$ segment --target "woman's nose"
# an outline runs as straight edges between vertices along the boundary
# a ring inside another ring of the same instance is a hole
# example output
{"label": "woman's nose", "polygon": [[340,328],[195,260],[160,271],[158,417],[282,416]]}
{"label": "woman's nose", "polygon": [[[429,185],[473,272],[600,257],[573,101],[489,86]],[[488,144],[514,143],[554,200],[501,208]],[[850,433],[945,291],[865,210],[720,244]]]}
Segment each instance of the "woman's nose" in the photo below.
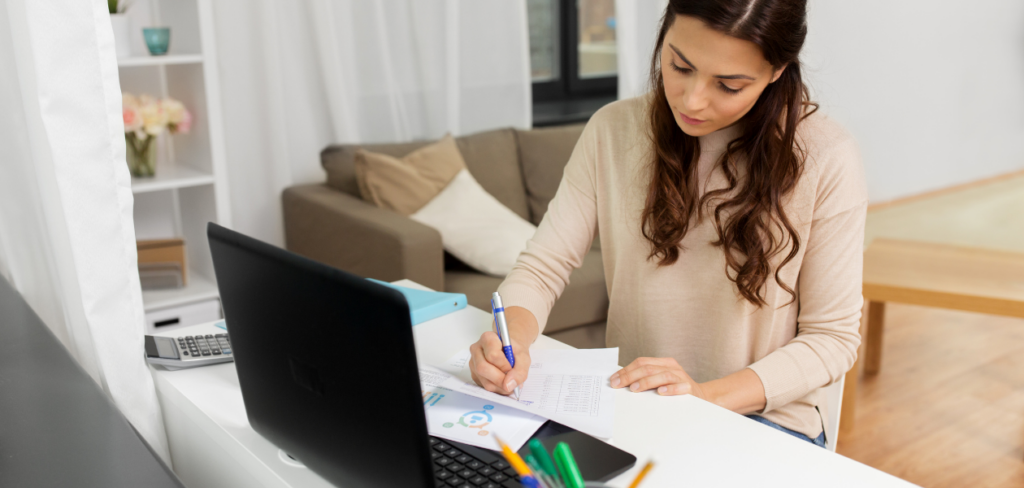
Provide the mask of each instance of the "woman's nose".
{"label": "woman's nose", "polygon": [[697,81],[692,84],[686,91],[683,98],[683,107],[692,115],[696,115],[696,113],[708,107],[707,88],[707,84]]}

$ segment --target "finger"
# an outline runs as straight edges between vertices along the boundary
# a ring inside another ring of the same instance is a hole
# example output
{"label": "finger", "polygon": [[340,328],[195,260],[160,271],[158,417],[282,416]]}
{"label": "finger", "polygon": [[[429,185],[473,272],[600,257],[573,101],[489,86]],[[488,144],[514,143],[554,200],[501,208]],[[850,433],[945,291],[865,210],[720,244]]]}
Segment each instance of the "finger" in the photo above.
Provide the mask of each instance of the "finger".
{"label": "finger", "polygon": [[484,358],[491,364],[499,369],[505,374],[513,368],[504,354],[501,342],[496,333],[489,331],[483,334],[479,342],[482,346]]}
{"label": "finger", "polygon": [[612,378],[612,383],[616,383],[615,380],[618,380],[616,387],[628,387],[645,377],[660,373],[666,369],[663,367],[651,365],[644,365],[635,367],[631,370],[624,370],[618,374],[617,378]]}
{"label": "finger", "polygon": [[497,346],[500,348],[501,342],[499,336],[493,331],[487,331],[481,334],[480,338],[476,344],[482,346],[485,350],[492,347]]}
{"label": "finger", "polygon": [[474,373],[472,374],[473,378],[476,383],[486,390],[490,392],[500,393],[501,389],[500,386],[486,379],[481,378]]}
{"label": "finger", "polygon": [[675,360],[671,358],[660,358],[642,357],[635,360],[625,367],[615,373],[609,377],[610,384],[614,388],[629,386],[632,382],[622,379],[623,375],[630,376],[634,382],[636,377],[629,375],[634,375],[637,370],[643,370],[643,368],[649,368],[656,367],[659,369],[671,368],[671,365],[675,363]]}
{"label": "finger", "polygon": [[479,342],[470,346],[471,357],[469,365],[474,381],[482,387],[487,388],[488,383],[492,386],[488,391],[499,391],[504,377],[504,373],[489,362],[484,356],[483,349]]}
{"label": "finger", "polygon": [[692,394],[693,392],[692,384],[687,382],[678,383],[661,386],[657,388],[657,392],[659,395],[666,396]]}
{"label": "finger", "polygon": [[505,390],[511,392],[518,386],[523,385],[528,377],[530,366],[532,362],[528,349],[521,349],[515,352],[515,367],[506,373],[503,383]]}
{"label": "finger", "polygon": [[609,378],[611,388],[618,388],[624,386],[628,386],[628,383],[623,383],[621,378],[641,365],[638,362],[646,358],[638,358],[630,363],[625,367],[614,373]]}
{"label": "finger", "polygon": [[669,370],[663,370],[661,372],[641,378],[630,385],[630,390],[636,392],[641,392],[646,391],[667,385],[680,383],[683,380]]}
{"label": "finger", "polygon": [[485,383],[489,383],[496,388],[488,391],[494,391],[502,393],[506,391],[502,386],[504,383],[505,373],[500,370],[488,362],[483,360],[478,360],[474,362],[473,371],[481,381],[477,382],[482,386],[485,386]]}

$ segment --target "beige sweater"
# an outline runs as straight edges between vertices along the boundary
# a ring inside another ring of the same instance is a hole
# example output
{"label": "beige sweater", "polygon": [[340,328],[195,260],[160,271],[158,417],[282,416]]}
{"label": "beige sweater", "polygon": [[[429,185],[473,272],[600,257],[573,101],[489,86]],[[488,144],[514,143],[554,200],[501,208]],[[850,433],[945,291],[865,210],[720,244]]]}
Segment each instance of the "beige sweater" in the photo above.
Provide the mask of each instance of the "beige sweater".
{"label": "beige sweater", "polygon": [[[798,293],[798,302],[787,305],[792,297],[770,277],[766,292],[767,307],[759,308],[742,299],[734,283],[727,279],[724,250],[709,244],[718,237],[709,218],[692,227],[682,242],[683,251],[675,264],[663,268],[647,258],[651,248],[641,233],[641,214],[650,177],[643,97],[615,102],[599,110],[588,123],[565,169],[563,180],[543,220],[512,272],[499,288],[506,306],[521,306],[534,313],[543,331],[549,312],[566,285],[572,269],[579,267],[595,236],[599,233],[609,299],[606,345],[620,348],[620,364],[624,366],[639,357],[672,357],[698,382],[714,380],[749,367],[762,380],[768,401],[762,416],[813,438],[821,434],[826,402],[819,389],[839,380],[853,366],[860,341],[862,258],[867,197],[862,167],[854,139],[835,122],[817,113],[801,123],[798,136],[809,154],[801,178],[786,204],[786,212],[799,234],[802,245],[796,258],[782,269],[781,278]],[[739,135],[735,126],[702,137],[699,173],[712,189],[727,185],[716,164],[727,142]]]}

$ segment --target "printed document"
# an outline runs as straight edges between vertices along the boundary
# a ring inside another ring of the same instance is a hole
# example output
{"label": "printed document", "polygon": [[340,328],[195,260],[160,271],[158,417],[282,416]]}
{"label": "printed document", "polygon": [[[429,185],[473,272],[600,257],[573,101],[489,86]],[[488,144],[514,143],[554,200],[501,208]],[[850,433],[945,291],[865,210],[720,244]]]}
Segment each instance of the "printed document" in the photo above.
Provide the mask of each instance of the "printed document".
{"label": "printed document", "polygon": [[440,386],[451,375],[430,366],[421,366],[419,371],[428,431],[431,435],[487,449],[496,450],[501,449],[493,438],[496,434],[514,450],[520,449],[539,428],[546,422],[546,418],[451,390]]}
{"label": "printed document", "polygon": [[452,375],[440,384],[451,390],[548,418],[591,435],[607,439],[612,437],[614,421],[614,391],[607,382],[610,375],[619,370],[617,348],[604,349],[572,350],[531,350],[531,365],[528,378],[521,387],[519,399],[490,392],[478,386],[472,381],[468,366],[470,352],[466,349],[452,357],[441,369]]}

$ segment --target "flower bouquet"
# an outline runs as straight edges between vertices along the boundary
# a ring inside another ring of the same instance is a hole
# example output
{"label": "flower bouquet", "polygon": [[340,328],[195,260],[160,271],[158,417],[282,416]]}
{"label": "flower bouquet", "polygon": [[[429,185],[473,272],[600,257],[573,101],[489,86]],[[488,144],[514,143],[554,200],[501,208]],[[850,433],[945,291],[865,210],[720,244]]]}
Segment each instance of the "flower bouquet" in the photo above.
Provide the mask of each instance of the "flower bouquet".
{"label": "flower bouquet", "polygon": [[172,134],[179,133],[187,133],[191,128],[192,116],[182,103],[170,98],[159,100],[148,95],[135,96],[129,93],[124,93],[122,102],[123,106],[123,118],[127,151],[127,163],[132,176],[139,177],[153,176],[155,172],[156,146],[154,142],[158,136],[166,131]]}

